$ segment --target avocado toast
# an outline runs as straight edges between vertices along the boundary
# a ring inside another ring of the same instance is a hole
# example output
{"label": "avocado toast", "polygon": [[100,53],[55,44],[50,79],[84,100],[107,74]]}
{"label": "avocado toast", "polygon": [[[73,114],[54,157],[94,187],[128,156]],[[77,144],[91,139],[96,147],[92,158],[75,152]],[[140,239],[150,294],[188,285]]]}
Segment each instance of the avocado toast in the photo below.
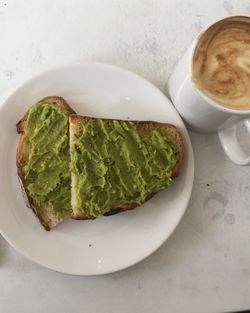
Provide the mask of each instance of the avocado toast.
{"label": "avocado toast", "polygon": [[102,119],[76,115],[70,115],[70,145],[72,180],[72,218],[77,219],[93,219],[102,215],[110,215],[133,209],[146,201],[158,192],[166,188],[170,185],[173,178],[178,176],[183,157],[183,143],[181,134],[175,126],[168,124],[149,121],[129,121]]}
{"label": "avocado toast", "polygon": [[27,205],[32,209],[46,230],[50,230],[65,218],[70,216],[74,219],[94,219],[103,215],[111,215],[136,208],[160,191],[169,187],[173,179],[179,175],[184,152],[182,136],[179,130],[174,126],[169,124],[150,121],[131,121],[104,119],[78,115],[74,112],[63,98],[54,96],[44,98],[30,108],[17,125],[17,130],[20,135],[19,143],[17,148],[16,161],[18,172],[27,201]]}
{"label": "avocado toast", "polygon": [[22,183],[23,190],[26,195],[27,204],[34,212],[46,230],[49,230],[55,226],[66,216],[70,216],[71,212],[70,185],[71,185],[70,172],[69,139],[68,118],[70,114],[75,113],[63,98],[54,96],[44,98],[30,108],[17,125],[17,131],[20,135],[16,157],[16,162],[18,171],[18,175]]}

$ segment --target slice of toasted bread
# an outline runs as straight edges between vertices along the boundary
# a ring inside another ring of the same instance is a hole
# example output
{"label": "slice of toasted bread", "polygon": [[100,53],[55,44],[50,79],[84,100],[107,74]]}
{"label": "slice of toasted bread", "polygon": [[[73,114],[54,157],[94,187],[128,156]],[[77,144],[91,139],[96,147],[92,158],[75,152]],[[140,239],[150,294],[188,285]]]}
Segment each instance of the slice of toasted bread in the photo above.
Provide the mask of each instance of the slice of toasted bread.
{"label": "slice of toasted bread", "polygon": [[[136,127],[140,137],[145,137],[152,132],[155,128],[160,128],[166,132],[166,135],[171,136],[175,144],[175,158],[176,162],[174,167],[172,170],[172,179],[179,175],[184,154],[184,148],[182,136],[179,130],[174,126],[170,124],[165,123],[161,123],[153,121],[131,121],[136,123]],[[78,181],[78,176],[72,172],[71,177],[71,192],[72,216],[73,219],[90,219],[87,215],[82,212],[84,211],[79,206],[77,201],[76,188]],[[84,116],[74,115],[69,116],[70,140],[70,149],[72,150],[74,144],[79,131],[80,126],[85,122],[95,118]],[[134,203],[130,204],[125,204],[118,201],[117,202],[114,208],[110,208],[110,210],[103,215],[107,215],[105,216],[116,214],[125,211],[133,209],[139,205]],[[148,195],[144,202],[148,200],[154,196],[157,192]],[[108,122],[112,120],[106,119],[101,120]]]}
{"label": "slice of toasted bread", "polygon": [[[29,196],[23,171],[23,167],[26,163],[29,157],[29,152],[28,137],[29,135],[25,128],[25,124],[28,117],[29,111],[27,111],[21,120],[17,124],[17,131],[20,136],[16,154],[16,160],[18,176],[19,176],[27,206],[31,208],[38,218],[40,222],[46,230],[49,230],[58,224],[62,219],[58,217],[52,209],[48,207],[44,208],[41,210],[37,210],[36,206],[31,196]],[[36,103],[48,103],[64,109],[70,114],[74,114],[75,112],[68,104],[63,98],[56,96],[50,96],[46,97]]]}

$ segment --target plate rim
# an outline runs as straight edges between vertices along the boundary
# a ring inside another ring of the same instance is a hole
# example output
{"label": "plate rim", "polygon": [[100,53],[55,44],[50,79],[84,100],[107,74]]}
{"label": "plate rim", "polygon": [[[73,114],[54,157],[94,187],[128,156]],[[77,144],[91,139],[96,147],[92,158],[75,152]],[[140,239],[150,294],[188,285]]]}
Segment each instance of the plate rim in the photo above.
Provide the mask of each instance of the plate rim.
{"label": "plate rim", "polygon": [[165,98],[167,102],[172,105],[175,112],[180,120],[185,133],[186,149],[189,155],[190,169],[190,174],[188,179],[189,183],[189,194],[186,200],[183,204],[183,209],[176,223],[172,227],[170,232],[161,240],[147,253],[143,255],[135,261],[131,261],[125,266],[116,266],[114,270],[104,270],[87,273],[83,271],[80,273],[59,269],[54,266],[45,264],[36,259],[28,252],[24,251],[9,238],[7,234],[0,229],[0,235],[18,252],[27,259],[41,266],[57,272],[75,276],[98,276],[117,272],[125,269],[137,264],[147,258],[160,248],[166,240],[170,238],[182,219],[187,209],[191,197],[194,180],[194,157],[192,145],[189,134],[185,125],[178,112],[168,97],[156,86],[151,82],[142,76],[127,69],[122,67],[107,63],[99,62],[72,62],[70,63],[64,63],[36,73],[29,78],[20,83],[18,86],[14,87],[13,91],[10,91],[8,95],[4,97],[0,104],[0,113],[6,102],[8,102],[11,97],[15,97],[15,94],[19,92],[23,88],[34,80],[41,78],[45,75],[62,70],[67,70],[68,68],[90,66],[111,68],[111,69],[122,72],[126,72],[126,74],[132,75],[138,79],[149,85],[152,89],[161,94],[161,96]]}

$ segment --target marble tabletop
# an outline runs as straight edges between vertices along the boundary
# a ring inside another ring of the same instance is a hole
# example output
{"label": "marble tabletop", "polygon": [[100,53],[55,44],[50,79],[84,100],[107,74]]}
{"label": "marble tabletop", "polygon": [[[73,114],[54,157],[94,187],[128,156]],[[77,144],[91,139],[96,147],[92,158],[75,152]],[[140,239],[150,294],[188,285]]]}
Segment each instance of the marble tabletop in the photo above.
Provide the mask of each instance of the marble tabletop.
{"label": "marble tabletop", "polygon": [[[190,132],[195,158],[195,175],[194,186],[189,206],[181,222],[173,234],[158,251],[140,263],[130,268],[110,275],[95,277],[77,277],[60,274],[41,267],[27,260],[14,249],[0,236],[0,313],[54,312],[123,313],[160,313],[164,312],[179,313],[225,312],[250,308],[250,167],[239,167],[230,162],[223,153],[216,134],[207,135]],[[198,31],[210,21],[232,14],[250,14],[250,0],[244,0],[113,0],[60,0],[48,1],[28,0],[24,1],[12,0],[2,0],[0,4],[0,37],[1,41],[0,64],[0,103],[17,86],[33,75],[56,65],[76,61],[101,61],[127,68],[145,77],[167,94],[166,83],[175,63],[187,48]],[[242,141],[247,146],[250,141],[246,138]]]}

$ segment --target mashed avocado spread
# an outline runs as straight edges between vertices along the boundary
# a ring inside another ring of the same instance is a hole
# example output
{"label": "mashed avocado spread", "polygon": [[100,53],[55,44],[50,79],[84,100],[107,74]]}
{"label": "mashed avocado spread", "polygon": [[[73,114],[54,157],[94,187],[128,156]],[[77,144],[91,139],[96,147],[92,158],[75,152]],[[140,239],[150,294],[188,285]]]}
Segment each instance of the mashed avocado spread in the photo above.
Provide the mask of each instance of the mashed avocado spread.
{"label": "mashed avocado spread", "polygon": [[67,111],[52,104],[46,103],[40,103],[33,106],[29,111],[27,120],[25,124],[25,128],[28,135],[28,139],[27,143],[29,151],[29,157],[22,169],[26,184],[29,194],[38,210],[45,208],[49,208],[55,212],[60,218],[70,214],[71,210],[71,193],[70,189],[71,183],[70,165],[69,142],[68,112]]}
{"label": "mashed avocado spread", "polygon": [[117,208],[118,203],[127,204],[142,204],[151,193],[157,192],[169,186],[171,182],[172,171],[176,163],[175,154],[175,146],[174,141],[168,133],[160,128],[148,131],[148,135],[139,136],[136,122],[122,121],[109,121],[94,119],[80,123],[79,131],[75,138],[75,142],[71,150],[71,166],[73,173],[77,175],[77,183],[76,187],[78,208],[84,212],[88,217],[93,218],[97,217],[107,212],[112,208]]}

